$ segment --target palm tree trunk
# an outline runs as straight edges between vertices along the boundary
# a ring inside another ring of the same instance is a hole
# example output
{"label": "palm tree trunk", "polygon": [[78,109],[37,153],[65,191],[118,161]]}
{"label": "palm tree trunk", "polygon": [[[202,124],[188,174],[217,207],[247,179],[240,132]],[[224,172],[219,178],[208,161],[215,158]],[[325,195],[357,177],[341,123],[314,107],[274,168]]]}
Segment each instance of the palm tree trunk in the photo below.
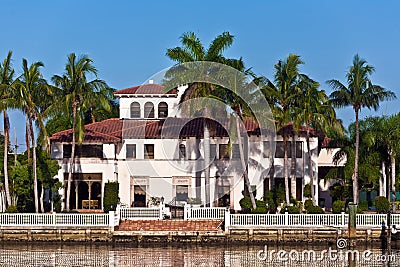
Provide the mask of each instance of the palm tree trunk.
{"label": "palm tree trunk", "polygon": [[291,149],[291,197],[294,199],[296,199],[297,195],[296,197],[296,141],[295,134],[294,132],[292,136]]}
{"label": "palm tree trunk", "polygon": [[382,160],[381,167],[382,179],[379,180],[379,186],[380,190],[379,195],[382,196],[386,197],[386,186],[387,182],[386,171],[386,165],[384,160]]}
{"label": "palm tree trunk", "polygon": [[9,120],[6,109],[3,109],[4,121],[4,148],[4,156],[3,160],[4,172],[4,182],[6,194],[7,203],[8,205],[12,205],[10,192],[9,188],[8,169],[8,154],[9,134]]}
{"label": "palm tree trunk", "polygon": [[44,201],[43,203],[44,195],[44,191],[43,182],[41,185],[40,203],[41,213],[44,213]]}
{"label": "palm tree trunk", "polygon": [[307,152],[309,164],[310,185],[311,193],[311,197],[313,205],[316,206],[315,192],[314,181],[314,175],[312,157],[311,155],[310,142],[309,125],[307,125],[306,144],[307,142]]}
{"label": "palm tree trunk", "polygon": [[39,211],[38,190],[37,171],[36,167],[37,163],[36,154],[36,149],[35,138],[33,129],[32,118],[29,118],[29,126],[31,137],[32,144],[33,164],[33,168],[34,188],[34,194],[35,212],[38,213]]}
{"label": "palm tree trunk", "polygon": [[210,188],[210,138],[209,130],[208,128],[205,121],[204,122],[204,161],[205,181],[205,203],[206,207],[210,207],[211,203],[210,196],[211,195]]}
{"label": "palm tree trunk", "polygon": [[66,210],[70,210],[70,199],[71,189],[72,175],[74,166],[75,148],[76,136],[75,132],[76,122],[77,104],[75,101],[73,104],[73,118],[72,137],[72,146],[71,151],[70,166],[69,171],[67,184],[66,203]]}
{"label": "palm tree trunk", "polygon": [[353,202],[354,204],[358,204],[358,169],[359,149],[359,110],[356,108],[355,112],[356,116],[355,126],[356,134],[355,154],[355,160],[353,178],[352,176],[353,184]]}
{"label": "palm tree trunk", "polygon": [[237,135],[239,150],[241,165],[243,173],[243,177],[248,190],[250,199],[252,204],[252,208],[255,209],[256,209],[256,204],[254,195],[252,191],[251,185],[249,179],[247,171],[247,167],[245,161],[243,147],[242,143],[240,129],[239,120],[240,119],[236,118],[236,127]]}
{"label": "palm tree trunk", "polygon": [[285,191],[285,196],[286,204],[289,205],[290,203],[289,187],[288,168],[288,164],[287,145],[287,138],[285,132],[283,135],[283,140],[284,158],[284,173]]}
{"label": "palm tree trunk", "polygon": [[29,119],[27,114],[26,117],[26,127],[25,138],[27,150],[27,162],[29,166],[30,164],[31,158],[30,151],[31,153],[30,148],[30,136],[29,123]]}
{"label": "palm tree trunk", "polygon": [[397,211],[396,210],[396,187],[395,189],[396,181],[396,172],[395,167],[396,161],[395,154],[394,156],[392,152],[391,155],[391,184],[392,199],[393,207],[393,212]]}

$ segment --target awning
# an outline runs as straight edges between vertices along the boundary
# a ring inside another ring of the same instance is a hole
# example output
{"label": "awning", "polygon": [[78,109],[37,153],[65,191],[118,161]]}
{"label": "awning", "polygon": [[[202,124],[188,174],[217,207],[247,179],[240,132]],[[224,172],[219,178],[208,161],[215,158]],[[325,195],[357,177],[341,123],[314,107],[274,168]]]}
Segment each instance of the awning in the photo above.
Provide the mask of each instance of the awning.
{"label": "awning", "polygon": [[146,195],[146,194],[145,190],[141,187],[139,186],[135,186],[134,189],[134,194],[139,195]]}

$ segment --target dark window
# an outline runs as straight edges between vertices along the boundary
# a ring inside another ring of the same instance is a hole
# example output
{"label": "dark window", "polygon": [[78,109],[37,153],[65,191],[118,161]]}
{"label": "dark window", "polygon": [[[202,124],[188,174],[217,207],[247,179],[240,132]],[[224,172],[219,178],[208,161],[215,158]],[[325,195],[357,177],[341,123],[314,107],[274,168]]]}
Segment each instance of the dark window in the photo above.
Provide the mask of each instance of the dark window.
{"label": "dark window", "polygon": [[188,197],[188,185],[177,185],[176,188],[176,200],[179,201],[187,201]]}
{"label": "dark window", "polygon": [[130,111],[130,117],[133,118],[140,118],[141,114],[140,113],[140,104],[137,102],[133,102],[132,104],[131,102]]}
{"label": "dark window", "polygon": [[180,144],[179,147],[179,159],[185,159],[186,157],[186,148],[184,144]]}
{"label": "dark window", "polygon": [[303,147],[303,142],[299,141],[297,141],[296,144],[296,158],[302,158],[303,150],[302,145]]}
{"label": "dark window", "polygon": [[167,103],[163,102],[161,102],[160,104],[159,102],[158,109],[158,118],[164,118],[168,117],[168,107]]}
{"label": "dark window", "polygon": [[232,154],[232,159],[239,159],[240,157],[240,155],[239,144],[234,144],[232,148],[233,149]]}
{"label": "dark window", "polygon": [[210,159],[216,159],[216,144],[210,144]]}
{"label": "dark window", "polygon": [[[276,143],[276,150],[275,157],[278,158],[284,158],[283,141],[279,141],[277,142]],[[302,147],[302,143],[304,142],[298,141],[296,143],[296,158],[302,158],[303,151]],[[289,141],[287,142],[286,143],[287,157],[290,158],[292,157],[291,148],[291,141]]]}
{"label": "dark window", "polygon": [[144,109],[144,117],[147,118],[154,118],[154,107],[153,103],[149,102],[147,102],[146,104],[145,102]]}
{"label": "dark window", "polygon": [[229,149],[228,144],[220,144],[219,147],[219,159],[229,159]]}
{"label": "dark window", "polygon": [[270,148],[270,142],[268,141],[264,141],[263,144],[263,158],[269,158],[271,153]]}
{"label": "dark window", "polygon": [[144,147],[144,158],[147,159],[154,159],[154,144],[145,144]]}
{"label": "dark window", "polygon": [[[76,145],[75,148],[75,158],[103,158],[103,146],[101,145],[79,145],[81,146]],[[63,145],[63,158],[70,158],[72,153],[72,145],[68,144],[64,144],[66,145]]]}
{"label": "dark window", "polygon": [[129,159],[136,159],[136,144],[126,144],[126,158]]}
{"label": "dark window", "polygon": [[[280,141],[276,142],[276,148],[275,157],[278,158],[284,158],[284,146],[283,141]],[[291,156],[291,146],[290,142],[286,142],[286,146],[287,156],[289,159]]]}

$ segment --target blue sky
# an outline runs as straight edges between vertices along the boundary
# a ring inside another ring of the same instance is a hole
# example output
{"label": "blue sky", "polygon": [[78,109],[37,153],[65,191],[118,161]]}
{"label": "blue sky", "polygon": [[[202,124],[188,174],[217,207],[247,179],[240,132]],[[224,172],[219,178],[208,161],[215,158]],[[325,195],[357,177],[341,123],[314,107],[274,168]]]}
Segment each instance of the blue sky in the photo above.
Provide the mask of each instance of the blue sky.
{"label": "blue sky", "polygon": [[[46,65],[42,72],[48,81],[55,74],[62,74],[67,57],[70,52],[89,55],[94,61],[99,73],[99,77],[116,89],[120,89],[141,84],[157,72],[174,64],[165,55],[166,49],[180,45],[179,38],[184,32],[194,31],[206,45],[216,36],[224,31],[228,31],[235,36],[234,44],[225,54],[230,57],[242,57],[247,67],[252,67],[255,72],[271,78],[274,64],[292,52],[301,56],[305,63],[300,70],[320,82],[323,89],[331,91],[324,81],[335,78],[344,81],[344,77],[354,55],[358,53],[377,69],[372,78],[373,82],[393,91],[400,97],[400,85],[398,80],[400,69],[397,64],[400,60],[400,19],[398,15],[400,8],[400,1],[325,1],[321,0],[295,1],[140,1],[75,1],[10,1],[0,0],[1,24],[0,59],[4,58],[9,50],[13,51],[13,65],[17,73],[21,73],[21,59],[26,58],[28,62],[41,61]],[[378,112],[369,112],[362,110],[361,116],[398,113],[399,99],[394,101],[382,103]],[[24,143],[24,117],[17,112],[11,112],[12,129],[16,128],[19,143]],[[347,125],[355,119],[351,109],[338,110],[338,115]]]}

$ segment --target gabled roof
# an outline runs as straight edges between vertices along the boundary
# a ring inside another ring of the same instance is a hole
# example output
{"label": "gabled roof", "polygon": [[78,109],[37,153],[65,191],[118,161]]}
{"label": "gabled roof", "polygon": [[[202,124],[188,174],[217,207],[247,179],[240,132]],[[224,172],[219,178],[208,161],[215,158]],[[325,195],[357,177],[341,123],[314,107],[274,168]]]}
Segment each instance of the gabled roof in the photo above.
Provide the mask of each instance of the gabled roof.
{"label": "gabled roof", "polygon": [[143,84],[145,85],[136,86],[120,90],[114,92],[115,95],[119,95],[136,94],[136,95],[141,94],[163,94],[161,95],[168,94],[172,94],[176,95],[177,94],[177,90],[175,89],[165,92],[164,86],[163,86],[159,84]]}

